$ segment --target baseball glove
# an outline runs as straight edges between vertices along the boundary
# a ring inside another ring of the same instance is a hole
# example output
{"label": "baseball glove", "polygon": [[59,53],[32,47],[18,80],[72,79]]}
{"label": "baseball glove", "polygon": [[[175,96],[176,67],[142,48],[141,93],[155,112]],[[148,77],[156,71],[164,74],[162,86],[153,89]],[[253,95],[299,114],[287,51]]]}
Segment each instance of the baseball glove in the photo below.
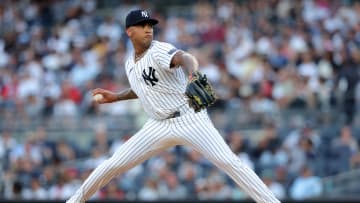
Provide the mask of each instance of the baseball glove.
{"label": "baseball glove", "polygon": [[198,112],[212,105],[216,100],[216,96],[214,91],[207,79],[206,75],[204,75],[197,71],[192,73],[192,76],[189,81],[187,85],[185,93],[188,98],[189,106],[193,108],[196,112]]}

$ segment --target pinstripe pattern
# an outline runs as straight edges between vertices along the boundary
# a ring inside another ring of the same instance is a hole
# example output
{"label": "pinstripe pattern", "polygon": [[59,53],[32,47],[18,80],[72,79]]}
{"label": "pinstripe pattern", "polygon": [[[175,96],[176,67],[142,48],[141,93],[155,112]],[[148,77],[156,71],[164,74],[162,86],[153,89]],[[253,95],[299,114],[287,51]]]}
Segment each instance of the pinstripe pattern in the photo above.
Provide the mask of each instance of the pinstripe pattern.
{"label": "pinstripe pattern", "polygon": [[[143,106],[146,113],[152,118],[159,120],[166,118],[180,106],[185,104],[187,102],[184,94],[187,82],[187,78],[181,68],[171,69],[169,68],[171,59],[177,52],[175,47],[167,43],[153,41],[151,46],[145,55],[140,60],[135,63],[133,55],[126,61],[126,71],[131,88],[138,96]],[[142,75],[144,70],[147,74],[149,66],[155,69],[155,75],[158,80],[158,82],[153,86],[147,84]]]}
{"label": "pinstripe pattern", "polygon": [[224,171],[245,191],[255,200],[258,202],[265,203],[279,202],[260,179],[247,165],[243,164],[239,158],[234,154],[214,127],[208,117],[204,114],[193,114],[187,118],[181,118],[180,124],[174,126],[177,138],[183,141],[183,144],[189,146],[198,151],[219,168]]}
{"label": "pinstripe pattern", "polygon": [[[176,50],[172,45],[165,43],[154,41],[142,59],[135,63],[132,56],[126,63],[126,70],[132,90],[136,93],[146,112],[150,118],[143,128],[119,148],[110,159],[104,161],[101,165],[97,167],[73,196],[66,203],[75,203],[84,202],[90,198],[94,193],[106,184],[113,178],[148,159],[159,152],[175,145],[186,145],[201,153],[215,165],[226,173],[249,195],[255,200],[260,203],[277,203],[279,202],[272,193],[252,170],[247,166],[233,153],[219,133],[214,127],[207,114],[206,110],[196,113],[188,105],[184,95],[187,79],[181,68],[169,69],[171,59],[176,52]],[[154,85],[145,79],[143,75],[144,69],[149,79],[153,82],[149,67],[155,70],[155,75],[158,80]],[[181,117],[167,119],[172,112],[181,111]]]}
{"label": "pinstripe pattern", "polygon": [[100,189],[113,178],[139,164],[160,152],[172,146],[179,145],[186,145],[198,151],[202,154],[220,169],[227,173],[239,186],[257,202],[262,203],[277,203],[279,202],[272,193],[252,170],[246,165],[232,152],[216,129],[215,129],[205,110],[196,114],[189,108],[187,114],[177,118],[167,119],[162,121],[151,119],[147,122],[141,130],[132,137],[117,150],[112,157],[104,162],[92,172],[90,176],[72,198],[67,203],[78,202],[83,202],[91,197],[96,191]]}
{"label": "pinstripe pattern", "polygon": [[96,168],[77,191],[73,197],[66,202],[84,202],[91,197],[94,193],[105,185],[113,178],[130,169],[148,159],[152,156],[176,144],[173,138],[170,137],[169,125],[164,125],[164,123],[154,120],[149,120],[140,131],[139,131],[121,146],[112,156],[112,157],[105,161]]}

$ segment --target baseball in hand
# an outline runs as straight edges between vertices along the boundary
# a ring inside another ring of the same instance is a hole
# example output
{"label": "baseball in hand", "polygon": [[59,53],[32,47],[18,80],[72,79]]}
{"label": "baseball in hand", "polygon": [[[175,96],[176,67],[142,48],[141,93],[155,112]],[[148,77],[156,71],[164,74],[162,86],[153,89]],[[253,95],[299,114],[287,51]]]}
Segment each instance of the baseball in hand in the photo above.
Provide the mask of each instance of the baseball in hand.
{"label": "baseball in hand", "polygon": [[93,96],[93,98],[95,101],[99,101],[103,99],[103,95],[101,94],[97,94]]}

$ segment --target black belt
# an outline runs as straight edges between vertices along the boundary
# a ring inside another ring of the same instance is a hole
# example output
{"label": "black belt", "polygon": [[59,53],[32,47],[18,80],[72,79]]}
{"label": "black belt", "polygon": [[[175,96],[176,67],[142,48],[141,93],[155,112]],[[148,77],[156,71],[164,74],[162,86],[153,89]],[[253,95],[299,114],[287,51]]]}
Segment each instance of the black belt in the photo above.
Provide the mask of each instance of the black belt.
{"label": "black belt", "polygon": [[167,119],[176,118],[181,116],[180,111],[176,111],[170,115]]}

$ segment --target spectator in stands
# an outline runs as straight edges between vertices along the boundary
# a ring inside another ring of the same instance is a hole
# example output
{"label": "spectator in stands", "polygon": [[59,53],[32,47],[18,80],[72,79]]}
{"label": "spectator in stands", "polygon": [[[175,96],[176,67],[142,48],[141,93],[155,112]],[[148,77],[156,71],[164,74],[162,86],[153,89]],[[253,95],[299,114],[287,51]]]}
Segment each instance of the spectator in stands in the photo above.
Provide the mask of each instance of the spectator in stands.
{"label": "spectator in stands", "polygon": [[16,181],[13,183],[12,192],[9,198],[10,199],[18,200],[23,199],[22,195],[23,187],[22,183],[20,181]]}
{"label": "spectator in stands", "polygon": [[48,199],[47,192],[41,185],[39,181],[38,177],[33,177],[31,181],[31,187],[29,188],[25,188],[23,192],[22,193],[22,197],[27,200],[44,200]]}
{"label": "spectator in stands", "polygon": [[315,198],[321,195],[323,189],[322,186],[321,179],[318,177],[313,175],[311,168],[307,166],[304,166],[301,170],[300,176],[295,179],[290,189],[290,196],[292,199],[299,200],[303,200],[313,198]]}
{"label": "spectator in stands", "polygon": [[57,179],[56,184],[49,188],[48,193],[49,197],[54,200],[62,200],[70,197],[74,189],[69,183],[70,180],[68,178],[66,174],[62,171]]}
{"label": "spectator in stands", "polygon": [[45,165],[49,164],[54,163],[55,157],[55,144],[53,140],[49,139],[48,134],[44,126],[39,126],[35,132],[34,135],[35,136],[34,141],[34,145],[38,147],[40,151],[42,158],[42,164]]}
{"label": "spectator in stands", "polygon": [[67,143],[68,142],[64,140],[60,140],[57,142],[56,149],[56,159],[61,163],[63,163],[67,161],[72,161],[76,159],[76,154],[74,148]]}
{"label": "spectator in stands", "polygon": [[350,161],[353,155],[354,157],[359,150],[358,144],[357,142],[352,135],[351,127],[347,126],[343,126],[340,132],[340,134],[338,138],[334,139],[332,145],[330,146],[332,150],[333,158],[333,167],[334,173],[337,173],[346,171],[350,169]]}
{"label": "spectator in stands", "polygon": [[181,165],[179,169],[179,180],[181,184],[185,186],[187,197],[187,199],[196,199],[197,194],[195,188],[195,181],[194,181],[199,175],[199,168],[195,165],[190,162],[187,161],[187,162]]}
{"label": "spectator in stands", "polygon": [[52,165],[48,165],[50,166],[45,166],[43,169],[42,174],[39,175],[39,179],[42,186],[48,191],[53,185],[57,184],[56,180],[57,172],[56,168]]}
{"label": "spectator in stands", "polygon": [[[305,121],[304,124],[301,124],[304,121],[301,121],[299,129],[293,130],[285,139],[283,143],[284,149],[288,152],[289,156],[289,169],[291,173],[298,174],[303,164],[304,165],[307,161],[311,161],[307,159],[312,157],[306,155],[311,155],[312,151],[316,150],[320,142],[319,134],[314,130],[314,124],[310,121]],[[310,154],[306,154],[307,151]]]}
{"label": "spectator in stands", "polygon": [[350,167],[353,169],[357,169],[360,168],[360,152],[358,152],[358,153],[351,157],[350,163]]}
{"label": "spectator in stands", "polygon": [[145,181],[145,185],[141,188],[138,194],[138,197],[140,200],[151,201],[159,200],[160,196],[158,189],[158,183],[159,185],[157,178],[152,176],[148,176]]}
{"label": "spectator in stands", "polygon": [[276,167],[285,165],[288,161],[288,155],[285,151],[281,146],[281,140],[278,135],[278,133],[276,127],[274,123],[267,123],[262,134],[258,144],[255,150],[255,157],[257,154],[258,158],[260,167],[264,169],[267,168],[274,168]]}
{"label": "spectator in stands", "polygon": [[125,195],[123,191],[119,188],[116,181],[114,179],[113,181],[109,181],[111,182],[100,191],[99,196],[100,199],[109,200],[120,200],[124,199]]}
{"label": "spectator in stands", "polygon": [[158,187],[159,197],[160,199],[177,200],[182,200],[186,198],[187,196],[186,189],[179,181],[177,176],[176,175],[176,174],[169,172],[165,177],[165,179],[162,179],[159,183]]}
{"label": "spectator in stands", "polygon": [[343,96],[343,102],[342,100],[343,109],[345,113],[346,117],[346,124],[352,124],[354,116],[356,112],[356,102],[355,104],[356,99],[355,94],[356,88],[359,83],[360,78],[359,74],[360,74],[358,70],[360,65],[360,47],[354,48],[349,47],[350,51],[344,48],[342,51],[342,56],[341,63],[342,67],[338,71],[337,77],[335,82],[339,87],[342,92]]}
{"label": "spectator in stands", "polygon": [[15,138],[11,136],[11,131],[7,129],[4,129],[1,134],[0,141],[0,159],[3,164],[2,163],[2,167],[7,170],[10,166],[9,167],[10,159],[10,154],[17,144],[17,142]]}
{"label": "spectator in stands", "polygon": [[98,150],[100,154],[107,154],[112,144],[112,140],[109,139],[106,125],[104,124],[100,124],[96,126],[95,127],[94,132],[95,130],[95,136],[91,142],[90,146],[91,147],[87,150],[90,151],[95,148]]}
{"label": "spectator in stands", "polygon": [[224,175],[220,174],[220,172],[216,169],[212,171],[211,171],[208,177],[207,176],[208,181],[208,185],[211,196],[210,195],[209,199],[216,200],[226,200],[230,199],[233,191],[231,187],[227,184],[226,183]]}

